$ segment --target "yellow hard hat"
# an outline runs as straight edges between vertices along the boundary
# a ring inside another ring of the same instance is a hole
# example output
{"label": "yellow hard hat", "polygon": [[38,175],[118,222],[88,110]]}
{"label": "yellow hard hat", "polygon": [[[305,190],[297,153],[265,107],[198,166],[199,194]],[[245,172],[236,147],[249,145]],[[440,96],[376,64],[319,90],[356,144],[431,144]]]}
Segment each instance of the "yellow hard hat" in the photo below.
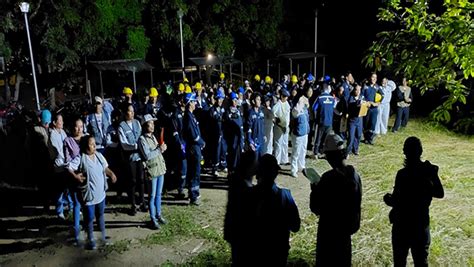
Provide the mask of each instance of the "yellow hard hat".
{"label": "yellow hard hat", "polygon": [[270,76],[266,76],[265,79],[265,83],[270,84],[272,83],[272,80]]}
{"label": "yellow hard hat", "polygon": [[150,92],[149,96],[152,97],[156,97],[158,96],[158,92],[156,88],[154,87],[153,86],[150,90]]}
{"label": "yellow hard hat", "polygon": [[200,82],[196,82],[195,87],[197,90],[201,90],[202,88],[202,86]]}
{"label": "yellow hard hat", "polygon": [[292,75],[291,80],[292,83],[297,83],[298,81],[298,79],[296,75]]}
{"label": "yellow hard hat", "polygon": [[258,74],[254,76],[254,79],[258,82],[262,79],[260,77]]}
{"label": "yellow hard hat", "polygon": [[130,94],[128,95],[133,95],[133,92],[131,88],[129,87],[124,87],[123,92],[123,94],[127,95]]}
{"label": "yellow hard hat", "polygon": [[184,92],[187,93],[192,93],[192,90],[190,86],[188,85],[186,85],[185,88]]}
{"label": "yellow hard hat", "polygon": [[183,81],[183,83],[189,83],[189,80],[185,77]]}
{"label": "yellow hard hat", "polygon": [[180,91],[184,91],[185,89],[185,87],[183,83],[180,83],[178,87],[179,92]]}
{"label": "yellow hard hat", "polygon": [[382,95],[380,93],[376,93],[375,97],[375,101],[376,103],[380,103],[382,99]]}
{"label": "yellow hard hat", "polygon": [[219,76],[222,81],[225,77],[225,74],[224,73],[220,73],[220,76]]}

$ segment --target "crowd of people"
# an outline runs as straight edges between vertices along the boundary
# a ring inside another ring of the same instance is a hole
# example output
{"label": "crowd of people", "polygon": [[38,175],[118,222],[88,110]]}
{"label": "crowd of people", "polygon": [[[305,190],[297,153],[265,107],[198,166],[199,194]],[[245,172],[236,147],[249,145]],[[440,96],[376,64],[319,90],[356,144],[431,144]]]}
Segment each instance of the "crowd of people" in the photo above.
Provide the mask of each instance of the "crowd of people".
{"label": "crowd of people", "polygon": [[[93,221],[97,210],[102,242],[106,243],[104,216],[106,192],[110,181],[120,197],[126,191],[132,217],[138,211],[149,212],[151,228],[156,229],[167,223],[161,211],[161,196],[164,191],[177,190],[176,199],[188,199],[190,205],[201,205],[200,177],[203,172],[212,176],[227,175],[230,185],[225,237],[232,245],[234,262],[245,264],[246,255],[253,255],[244,244],[238,229],[248,230],[252,227],[246,219],[249,215],[260,230],[254,240],[272,245],[281,250],[281,259],[275,259],[275,266],[287,261],[289,231],[298,231],[300,224],[298,210],[289,190],[278,188],[274,182],[281,165],[291,165],[291,176],[295,177],[306,168],[307,151],[316,158],[326,158],[334,170],[324,174],[320,183],[311,185],[311,210],[321,216],[318,234],[317,262],[328,263],[338,259],[342,263],[350,263],[350,235],[358,230],[360,223],[361,181],[354,167],[345,165],[344,160],[351,155],[358,156],[360,142],[374,146],[376,137],[387,133],[391,103],[396,105],[396,119],[391,131],[395,132],[407,125],[412,94],[405,78],[398,88],[393,81],[384,77],[379,85],[376,73],[358,84],[349,71],[340,80],[326,76],[317,79],[311,74],[300,77],[287,75],[278,83],[268,76],[263,79],[258,75],[238,86],[227,82],[222,72],[216,84],[204,84],[201,80],[191,84],[185,77],[181,84],[164,84],[137,92],[126,86],[120,98],[108,99],[95,96],[88,113],[42,110],[34,129],[35,137],[33,141],[36,170],[49,180],[40,184],[45,207],[54,202],[56,215],[64,220],[67,205],[73,218],[75,244],[81,245],[80,216],[82,209],[87,230],[87,248],[96,249],[93,231]],[[331,251],[348,251],[349,258],[332,256]],[[386,203],[393,206],[398,195],[394,193]],[[343,200],[332,201],[334,197],[341,195]],[[255,175],[258,185],[254,187],[252,179]],[[339,225],[345,229],[342,235],[338,230]],[[345,186],[343,191],[336,180]],[[261,258],[268,261],[270,254]],[[144,197],[148,190],[148,202]],[[282,235],[274,236],[280,230]]]}

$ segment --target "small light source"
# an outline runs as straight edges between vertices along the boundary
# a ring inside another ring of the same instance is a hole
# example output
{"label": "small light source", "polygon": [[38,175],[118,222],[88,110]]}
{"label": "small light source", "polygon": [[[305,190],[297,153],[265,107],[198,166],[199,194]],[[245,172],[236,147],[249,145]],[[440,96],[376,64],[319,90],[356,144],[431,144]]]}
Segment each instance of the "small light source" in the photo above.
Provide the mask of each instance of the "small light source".
{"label": "small light source", "polygon": [[19,6],[21,10],[21,12],[26,13],[30,12],[29,11],[29,3],[25,2],[21,2]]}
{"label": "small light source", "polygon": [[207,59],[209,61],[213,59],[213,55],[212,54],[208,54]]}

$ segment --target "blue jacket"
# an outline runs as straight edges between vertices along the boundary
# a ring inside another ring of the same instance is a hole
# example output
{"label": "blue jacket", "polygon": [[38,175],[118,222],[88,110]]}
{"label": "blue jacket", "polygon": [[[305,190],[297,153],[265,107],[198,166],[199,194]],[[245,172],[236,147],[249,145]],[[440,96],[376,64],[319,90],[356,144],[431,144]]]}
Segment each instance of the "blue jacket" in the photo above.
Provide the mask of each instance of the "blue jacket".
{"label": "blue jacket", "polygon": [[106,145],[106,138],[107,130],[110,125],[109,117],[103,112],[101,113],[102,124],[102,128],[100,128],[98,123],[97,120],[96,113],[90,114],[87,117],[86,123],[87,127],[87,132],[90,134],[94,136],[96,144],[97,145],[101,147],[105,147]]}
{"label": "blue jacket", "polygon": [[[308,111],[305,107],[303,110],[297,113],[296,118],[294,115],[293,122],[294,120],[293,129],[293,134],[297,136],[303,136],[309,134],[310,130],[309,123],[309,116]],[[297,112],[295,109],[293,112]]]}
{"label": "blue jacket", "polygon": [[228,146],[235,150],[240,150],[243,148],[244,144],[243,121],[241,111],[237,108],[229,107],[224,115],[224,136],[226,140]]}
{"label": "blue jacket", "polygon": [[332,126],[333,122],[333,115],[335,104],[336,103],[334,97],[328,93],[324,92],[317,98],[313,106],[313,111],[315,115],[316,121],[319,125],[328,126]]}
{"label": "blue jacket", "polygon": [[[384,92],[381,90],[380,86],[376,85],[375,86],[375,87],[368,85],[370,86],[365,87],[362,93],[366,101],[375,102],[375,97],[377,92],[382,95],[382,97],[384,96]],[[378,108],[375,106],[371,106],[371,110],[373,108]]]}
{"label": "blue jacket", "polygon": [[257,111],[253,108],[249,110],[249,116],[247,122],[248,127],[247,128],[247,137],[249,144],[252,144],[256,146],[258,151],[263,144],[264,142],[264,116],[263,112],[261,108]]}
{"label": "blue jacket", "polygon": [[211,120],[210,126],[211,126],[210,132],[209,134],[215,137],[218,137],[223,135],[223,131],[222,124],[224,115],[224,111],[225,112],[223,107],[213,106],[209,109]]}
{"label": "blue jacket", "polygon": [[185,113],[183,121],[183,137],[186,145],[186,149],[190,149],[193,146],[197,146],[202,147],[205,145],[205,141],[202,139],[198,121],[196,120],[195,116],[191,112],[187,110]]}

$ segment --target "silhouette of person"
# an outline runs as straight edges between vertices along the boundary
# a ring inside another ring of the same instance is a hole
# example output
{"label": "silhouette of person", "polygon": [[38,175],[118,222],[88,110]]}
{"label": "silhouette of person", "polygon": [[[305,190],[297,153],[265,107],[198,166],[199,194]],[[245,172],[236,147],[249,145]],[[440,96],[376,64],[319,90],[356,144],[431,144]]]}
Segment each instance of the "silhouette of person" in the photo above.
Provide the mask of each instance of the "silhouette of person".
{"label": "silhouette of person", "polygon": [[251,240],[253,233],[255,219],[254,214],[253,179],[256,173],[257,167],[257,155],[255,151],[247,150],[242,156],[238,170],[229,175],[229,187],[227,207],[224,222],[224,239],[230,244],[232,253],[232,266],[249,266],[253,258],[253,254],[255,250]]}
{"label": "silhouette of person", "polygon": [[403,151],[406,157],[404,166],[396,175],[393,193],[384,195],[384,201],[387,205],[392,207],[389,216],[392,227],[392,243],[394,262],[394,266],[406,266],[406,259],[410,248],[415,266],[428,266],[428,252],[430,243],[429,214],[429,207],[433,197],[440,198],[444,198],[444,192],[443,187],[438,176],[438,166],[432,164],[428,161],[421,161],[421,156],[423,151],[421,141],[416,137],[412,136],[405,140]]}
{"label": "silhouette of person", "polygon": [[310,204],[310,208],[312,212],[319,216],[319,220],[316,249],[316,266],[351,266],[351,235],[358,231],[360,224],[360,216],[362,191],[361,180],[354,167],[345,163],[346,151],[344,145],[344,141],[336,134],[330,133],[325,140],[323,149],[327,160],[333,169],[324,173],[317,184],[311,184]]}
{"label": "silhouette of person", "polygon": [[301,222],[298,209],[289,189],[282,189],[275,184],[275,180],[278,174],[279,166],[275,157],[269,154],[265,154],[259,159],[257,171],[257,184],[255,187],[256,226],[254,235],[256,248],[257,250],[255,259],[258,266],[286,266],[288,254],[290,247],[289,243],[290,231],[295,232],[299,231]]}

